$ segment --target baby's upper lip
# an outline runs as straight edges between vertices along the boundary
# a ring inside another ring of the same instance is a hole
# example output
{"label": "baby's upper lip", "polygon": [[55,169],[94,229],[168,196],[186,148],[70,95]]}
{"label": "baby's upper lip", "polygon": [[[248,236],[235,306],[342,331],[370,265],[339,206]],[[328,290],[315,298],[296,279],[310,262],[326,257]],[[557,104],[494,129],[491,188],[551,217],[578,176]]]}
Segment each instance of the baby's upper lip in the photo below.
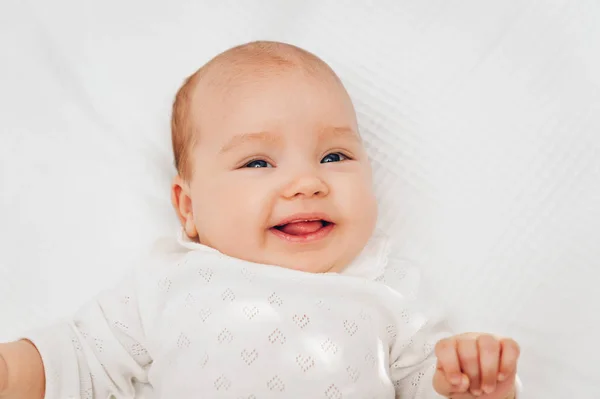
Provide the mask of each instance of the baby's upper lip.
{"label": "baby's upper lip", "polygon": [[274,227],[282,226],[291,223],[309,221],[324,221],[328,223],[333,223],[332,219],[328,215],[324,213],[314,212],[316,213],[298,213],[283,219],[274,225]]}

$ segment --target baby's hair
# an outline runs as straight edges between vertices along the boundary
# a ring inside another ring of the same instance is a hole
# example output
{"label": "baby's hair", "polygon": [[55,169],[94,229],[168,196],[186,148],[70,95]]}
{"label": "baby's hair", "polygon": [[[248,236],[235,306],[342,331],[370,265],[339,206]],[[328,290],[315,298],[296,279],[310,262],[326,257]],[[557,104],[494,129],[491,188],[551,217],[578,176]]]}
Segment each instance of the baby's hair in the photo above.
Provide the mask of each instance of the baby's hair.
{"label": "baby's hair", "polygon": [[216,85],[226,87],[236,82],[243,81],[244,77],[254,78],[280,72],[289,69],[297,69],[312,75],[319,75],[324,72],[339,82],[339,78],[327,64],[315,55],[298,47],[285,43],[269,41],[256,41],[234,47],[216,56],[186,79],[176,95],[173,107],[171,125],[172,144],[176,168],[178,173],[186,182],[192,177],[192,169],[189,159],[191,149],[195,146],[198,139],[198,127],[192,122],[193,100],[195,90],[201,82],[209,86]]}

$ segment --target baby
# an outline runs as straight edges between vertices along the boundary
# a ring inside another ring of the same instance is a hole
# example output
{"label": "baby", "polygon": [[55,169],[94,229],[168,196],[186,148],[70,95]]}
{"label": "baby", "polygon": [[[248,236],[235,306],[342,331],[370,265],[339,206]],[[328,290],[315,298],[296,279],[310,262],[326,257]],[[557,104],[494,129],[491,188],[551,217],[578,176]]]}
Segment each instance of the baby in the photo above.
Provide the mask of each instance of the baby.
{"label": "baby", "polygon": [[502,399],[515,397],[518,346],[512,339],[500,339],[488,334],[450,335],[444,325],[417,312],[406,274],[411,272],[395,256],[384,236],[375,233],[377,206],[373,193],[369,161],[360,136],[352,102],[337,75],[318,57],[294,46],[272,42],[253,42],[222,52],[191,76],[178,92],[173,109],[172,140],[178,174],[172,186],[172,201],[183,227],[177,240],[163,245],[119,287],[103,293],[79,311],[73,320],[30,334],[18,342],[0,345],[0,398],[117,398],[150,397],[173,398],[432,398],[437,397]]}

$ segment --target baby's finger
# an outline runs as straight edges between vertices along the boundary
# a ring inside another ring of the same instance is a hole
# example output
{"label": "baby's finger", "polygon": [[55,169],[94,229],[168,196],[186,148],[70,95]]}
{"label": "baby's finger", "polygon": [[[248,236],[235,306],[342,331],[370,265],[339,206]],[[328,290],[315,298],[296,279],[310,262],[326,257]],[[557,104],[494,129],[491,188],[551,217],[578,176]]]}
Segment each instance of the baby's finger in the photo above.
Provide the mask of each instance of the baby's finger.
{"label": "baby's finger", "polygon": [[482,393],[481,389],[480,372],[478,346],[476,339],[460,339],[457,344],[458,356],[460,360],[462,371],[468,376],[470,383],[470,392],[475,395],[479,395]]}
{"label": "baby's finger", "polygon": [[494,391],[496,387],[496,383],[498,376],[498,372],[500,357],[500,342],[491,335],[481,335],[477,340],[478,344],[480,361],[481,381],[481,388],[486,393],[490,393]]}
{"label": "baby's finger", "polygon": [[473,399],[473,395],[469,393],[460,393],[456,394],[451,394],[453,395],[449,398],[452,399]]}
{"label": "baby's finger", "polygon": [[456,340],[454,339],[443,339],[436,344],[435,353],[438,360],[438,368],[441,368],[452,385],[460,385],[462,376],[460,364],[457,353]]}
{"label": "baby's finger", "polygon": [[452,395],[454,399],[454,395],[458,393],[463,393],[468,391],[469,385],[468,377],[461,373],[460,381],[458,385],[452,384],[447,376],[442,369],[437,369],[433,379],[433,386],[436,392],[445,397]]}
{"label": "baby's finger", "polygon": [[500,367],[498,377],[498,381],[504,381],[516,371],[517,363],[520,353],[520,347],[514,340],[510,339],[502,339],[500,342],[501,346],[501,350]]}

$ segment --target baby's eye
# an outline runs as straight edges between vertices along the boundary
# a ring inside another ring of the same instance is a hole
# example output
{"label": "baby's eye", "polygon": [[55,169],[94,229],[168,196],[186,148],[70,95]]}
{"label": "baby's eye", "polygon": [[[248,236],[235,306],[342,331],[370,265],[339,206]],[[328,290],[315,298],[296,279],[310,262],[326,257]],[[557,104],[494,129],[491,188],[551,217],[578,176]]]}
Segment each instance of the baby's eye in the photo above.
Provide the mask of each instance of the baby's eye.
{"label": "baby's eye", "polygon": [[246,168],[272,168],[273,166],[271,164],[266,161],[262,160],[253,160],[245,165]]}
{"label": "baby's eye", "polygon": [[340,153],[332,153],[327,155],[321,160],[321,164],[322,163],[339,162],[348,159],[346,156]]}

